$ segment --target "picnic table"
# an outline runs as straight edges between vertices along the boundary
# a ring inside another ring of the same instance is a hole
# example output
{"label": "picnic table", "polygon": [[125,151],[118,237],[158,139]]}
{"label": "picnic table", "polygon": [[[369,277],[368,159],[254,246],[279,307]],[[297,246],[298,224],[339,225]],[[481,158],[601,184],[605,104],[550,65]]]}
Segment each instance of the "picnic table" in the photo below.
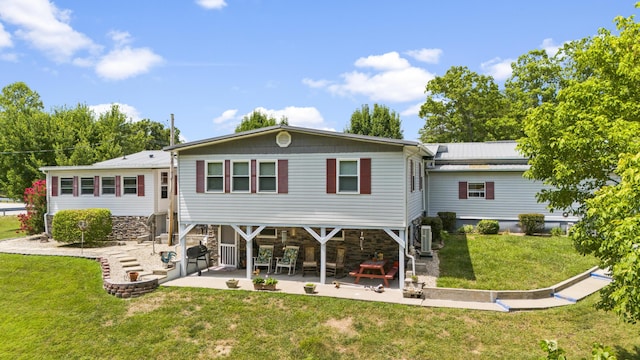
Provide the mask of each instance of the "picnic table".
{"label": "picnic table", "polygon": [[388,280],[393,279],[399,269],[393,268],[385,273],[385,265],[387,264],[387,260],[367,260],[359,265],[359,270],[350,272],[349,275],[355,277],[354,283],[358,285],[360,278],[383,279],[385,287],[389,287],[389,283]]}

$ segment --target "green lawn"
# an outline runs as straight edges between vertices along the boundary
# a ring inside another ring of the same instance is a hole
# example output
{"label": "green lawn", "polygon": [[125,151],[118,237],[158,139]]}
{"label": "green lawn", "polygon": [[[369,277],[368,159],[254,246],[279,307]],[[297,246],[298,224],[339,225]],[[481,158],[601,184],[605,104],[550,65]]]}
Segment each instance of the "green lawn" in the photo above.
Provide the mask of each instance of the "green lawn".
{"label": "green lawn", "polygon": [[553,285],[585,271],[599,264],[594,257],[581,255],[576,252],[570,239],[566,237],[543,237],[504,235],[470,235],[452,235],[445,243],[445,247],[439,251],[441,273],[437,285],[441,287],[464,288],[495,290],[522,290],[542,288]]}
{"label": "green lawn", "polygon": [[124,300],[110,296],[102,288],[99,263],[83,259],[0,254],[0,358],[51,359],[65,358],[170,359],[204,359],[219,358],[246,359],[505,359],[536,359],[544,355],[537,343],[542,339],[556,339],[572,359],[589,357],[592,342],[601,342],[614,348],[620,359],[640,359],[638,340],[640,325],[622,324],[615,315],[593,309],[597,294],[575,305],[547,310],[512,313],[417,307],[311,296],[246,291],[178,288],[161,288],[140,298]]}
{"label": "green lawn", "polygon": [[24,232],[16,233],[20,228],[20,223],[17,216],[0,216],[0,240],[21,237],[25,237]]}

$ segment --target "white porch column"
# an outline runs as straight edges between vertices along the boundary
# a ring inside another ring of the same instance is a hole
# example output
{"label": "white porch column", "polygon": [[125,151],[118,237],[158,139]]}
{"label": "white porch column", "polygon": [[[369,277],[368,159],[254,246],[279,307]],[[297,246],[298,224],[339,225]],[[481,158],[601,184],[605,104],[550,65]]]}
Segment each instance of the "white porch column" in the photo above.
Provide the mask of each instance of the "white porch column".
{"label": "white porch column", "polygon": [[399,230],[399,237],[405,240],[401,243],[399,247],[399,277],[398,275],[399,283],[399,288],[402,289],[404,285],[405,275],[405,251],[407,247],[408,240],[406,236],[405,230]]}
{"label": "white porch column", "polygon": [[231,226],[241,237],[247,241],[247,245],[246,252],[247,256],[246,263],[247,264],[246,269],[246,278],[251,279],[253,265],[252,262],[253,257],[252,250],[252,241],[266,226],[259,226],[254,232],[252,226],[246,226],[246,232],[241,229],[238,225],[233,225],[233,224],[229,226]]}
{"label": "white porch column", "polygon": [[[320,284],[325,284],[326,278],[326,240],[324,241],[320,241],[320,243],[321,249],[320,247],[321,252],[320,267],[321,265],[320,274]],[[324,227],[320,229],[320,237],[325,240],[326,232],[326,227],[325,229]]]}

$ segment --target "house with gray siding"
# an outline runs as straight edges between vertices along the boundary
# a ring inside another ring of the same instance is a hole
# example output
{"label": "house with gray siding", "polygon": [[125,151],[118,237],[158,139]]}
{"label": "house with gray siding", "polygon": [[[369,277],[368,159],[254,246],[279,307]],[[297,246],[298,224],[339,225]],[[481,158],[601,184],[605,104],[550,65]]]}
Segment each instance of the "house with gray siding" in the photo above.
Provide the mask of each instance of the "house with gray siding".
{"label": "house with gray siding", "polygon": [[[252,274],[252,261],[259,245],[274,245],[276,258],[286,244],[300,246],[299,260],[304,247],[311,246],[318,248],[321,283],[325,282],[325,263],[334,259],[337,247],[347,247],[346,271],[352,270],[375,253],[382,254],[390,265],[396,264],[402,285],[406,257],[417,226],[426,211],[423,157],[435,155],[419,142],[375,137],[280,125],[181,144],[164,149],[176,154],[179,186],[177,204],[180,244],[186,254],[186,236],[195,229],[203,229],[208,245],[216,247],[218,265],[244,267],[248,279]],[[188,271],[182,259],[183,275]]]}
{"label": "house with gray siding", "polygon": [[500,141],[496,142],[468,143],[424,144],[435,155],[425,160],[426,169],[425,198],[429,216],[437,216],[437,212],[455,212],[458,225],[474,224],[483,219],[499,220],[502,229],[518,230],[518,215],[524,213],[543,213],[548,227],[565,226],[578,220],[573,217],[565,216],[561,213],[552,213],[547,208],[547,204],[537,202],[536,194],[546,186],[540,182],[524,178],[523,173],[529,169],[528,160],[518,152],[514,141]]}
{"label": "house with gray siding", "polygon": [[[144,151],[84,166],[46,166],[39,169],[46,174],[47,194],[47,229],[50,234],[52,218],[58,211],[72,209],[105,208],[111,210],[114,226],[113,239],[128,240],[147,235],[159,235],[166,232],[166,220],[170,199],[169,195],[170,187],[169,180],[170,154],[160,150]],[[148,233],[151,229],[153,234]]]}

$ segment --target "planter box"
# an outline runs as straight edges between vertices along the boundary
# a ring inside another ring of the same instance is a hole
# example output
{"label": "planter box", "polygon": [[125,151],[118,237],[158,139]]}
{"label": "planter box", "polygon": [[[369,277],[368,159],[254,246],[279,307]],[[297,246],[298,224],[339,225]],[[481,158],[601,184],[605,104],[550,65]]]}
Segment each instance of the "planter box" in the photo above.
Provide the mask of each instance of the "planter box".
{"label": "planter box", "polygon": [[276,290],[276,285],[274,284],[270,285],[260,284],[254,284],[254,289],[257,290],[268,290],[272,291]]}

